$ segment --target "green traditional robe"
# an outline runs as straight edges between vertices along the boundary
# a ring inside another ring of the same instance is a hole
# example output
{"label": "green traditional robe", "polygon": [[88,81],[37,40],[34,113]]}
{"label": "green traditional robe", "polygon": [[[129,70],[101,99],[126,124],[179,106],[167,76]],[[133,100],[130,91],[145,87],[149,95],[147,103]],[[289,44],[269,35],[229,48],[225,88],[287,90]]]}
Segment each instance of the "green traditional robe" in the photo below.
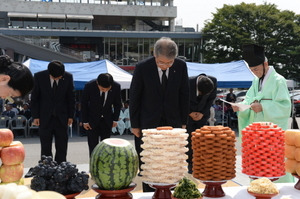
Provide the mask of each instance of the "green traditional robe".
{"label": "green traditional robe", "polygon": [[[263,88],[259,92],[259,78],[255,77],[250,88],[247,93],[244,101],[240,103],[249,105],[256,100],[262,105],[262,112],[256,113],[252,110],[248,109],[242,112],[240,110],[238,113],[239,133],[241,139],[241,132],[245,127],[254,122],[271,122],[276,124],[284,130],[288,129],[288,119],[290,118],[291,110],[291,102],[289,93],[287,88],[286,79],[282,76],[278,74],[272,66],[270,66],[270,73],[265,76]],[[292,177],[289,173],[275,182],[294,182],[293,176]]]}
{"label": "green traditional robe", "polygon": [[288,120],[290,116],[291,112],[291,102],[289,92],[287,88],[286,79],[280,75],[279,75],[271,65],[269,70],[272,70],[267,78],[260,92],[258,91],[259,87],[259,78],[255,77],[250,88],[247,93],[244,101],[240,103],[249,105],[256,100],[262,105],[263,111],[258,113],[248,109],[242,112],[238,112],[238,116],[239,128],[240,131],[250,124],[254,122],[271,122],[276,124],[284,130],[288,129]]}

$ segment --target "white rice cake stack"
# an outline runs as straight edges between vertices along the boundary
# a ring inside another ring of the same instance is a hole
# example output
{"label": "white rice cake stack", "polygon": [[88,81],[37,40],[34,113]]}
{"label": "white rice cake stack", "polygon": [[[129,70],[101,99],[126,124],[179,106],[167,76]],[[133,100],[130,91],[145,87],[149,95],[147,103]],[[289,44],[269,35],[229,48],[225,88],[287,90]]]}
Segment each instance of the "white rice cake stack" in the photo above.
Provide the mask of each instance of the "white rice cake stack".
{"label": "white rice cake stack", "polygon": [[144,149],[141,153],[141,159],[143,163],[141,166],[142,181],[156,183],[163,183],[172,184],[177,182],[184,177],[185,172],[187,172],[187,164],[186,159],[189,157],[185,154],[188,150],[187,146],[188,142],[187,143],[188,134],[186,133],[186,129],[179,128],[165,127],[159,127],[155,129],[146,129],[142,130],[144,136],[142,139],[144,143],[140,146]]}

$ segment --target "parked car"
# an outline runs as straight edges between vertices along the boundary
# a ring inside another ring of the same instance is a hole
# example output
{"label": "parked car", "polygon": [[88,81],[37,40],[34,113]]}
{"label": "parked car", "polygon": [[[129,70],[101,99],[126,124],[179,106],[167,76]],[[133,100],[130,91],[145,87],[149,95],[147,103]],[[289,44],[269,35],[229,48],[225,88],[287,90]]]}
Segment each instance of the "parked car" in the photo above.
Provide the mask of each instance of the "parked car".
{"label": "parked car", "polygon": [[233,93],[235,94],[237,98],[236,103],[240,102],[244,100],[247,92],[249,90],[239,90]]}
{"label": "parked car", "polygon": [[217,99],[221,99],[219,98],[223,99],[227,97],[226,96],[228,92],[226,89],[217,89]]}
{"label": "parked car", "polygon": [[294,109],[296,116],[300,116],[300,92],[295,93],[291,94],[291,99],[293,103],[292,105],[294,106]]}

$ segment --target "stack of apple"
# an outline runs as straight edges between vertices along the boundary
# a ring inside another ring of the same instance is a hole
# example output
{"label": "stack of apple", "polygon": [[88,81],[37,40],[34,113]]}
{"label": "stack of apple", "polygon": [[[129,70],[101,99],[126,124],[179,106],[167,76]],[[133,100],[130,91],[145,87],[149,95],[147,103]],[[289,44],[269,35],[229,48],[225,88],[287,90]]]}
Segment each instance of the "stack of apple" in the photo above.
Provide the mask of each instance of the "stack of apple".
{"label": "stack of apple", "polygon": [[23,144],[19,141],[13,141],[14,137],[13,132],[9,129],[0,129],[0,156],[2,163],[2,164],[0,168],[0,177],[1,183],[7,183],[16,182],[16,183],[22,178],[23,174],[23,162],[25,158],[25,150]]}

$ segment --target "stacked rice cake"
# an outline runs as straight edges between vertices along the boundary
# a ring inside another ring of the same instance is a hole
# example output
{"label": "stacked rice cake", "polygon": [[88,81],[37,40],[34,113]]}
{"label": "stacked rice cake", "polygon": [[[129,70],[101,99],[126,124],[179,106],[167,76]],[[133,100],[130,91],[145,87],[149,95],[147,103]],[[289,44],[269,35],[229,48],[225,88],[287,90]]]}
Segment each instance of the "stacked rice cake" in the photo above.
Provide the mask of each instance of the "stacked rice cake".
{"label": "stacked rice cake", "polygon": [[141,153],[142,158],[141,159],[143,163],[141,167],[142,180],[146,182],[159,183],[163,183],[172,184],[177,182],[184,177],[184,175],[187,171],[187,155],[185,154],[189,149],[185,146],[189,143],[187,141],[188,135],[186,129],[167,127],[159,127],[155,129],[147,129],[143,130],[143,136],[142,140],[144,143],[140,146],[144,149]]}

